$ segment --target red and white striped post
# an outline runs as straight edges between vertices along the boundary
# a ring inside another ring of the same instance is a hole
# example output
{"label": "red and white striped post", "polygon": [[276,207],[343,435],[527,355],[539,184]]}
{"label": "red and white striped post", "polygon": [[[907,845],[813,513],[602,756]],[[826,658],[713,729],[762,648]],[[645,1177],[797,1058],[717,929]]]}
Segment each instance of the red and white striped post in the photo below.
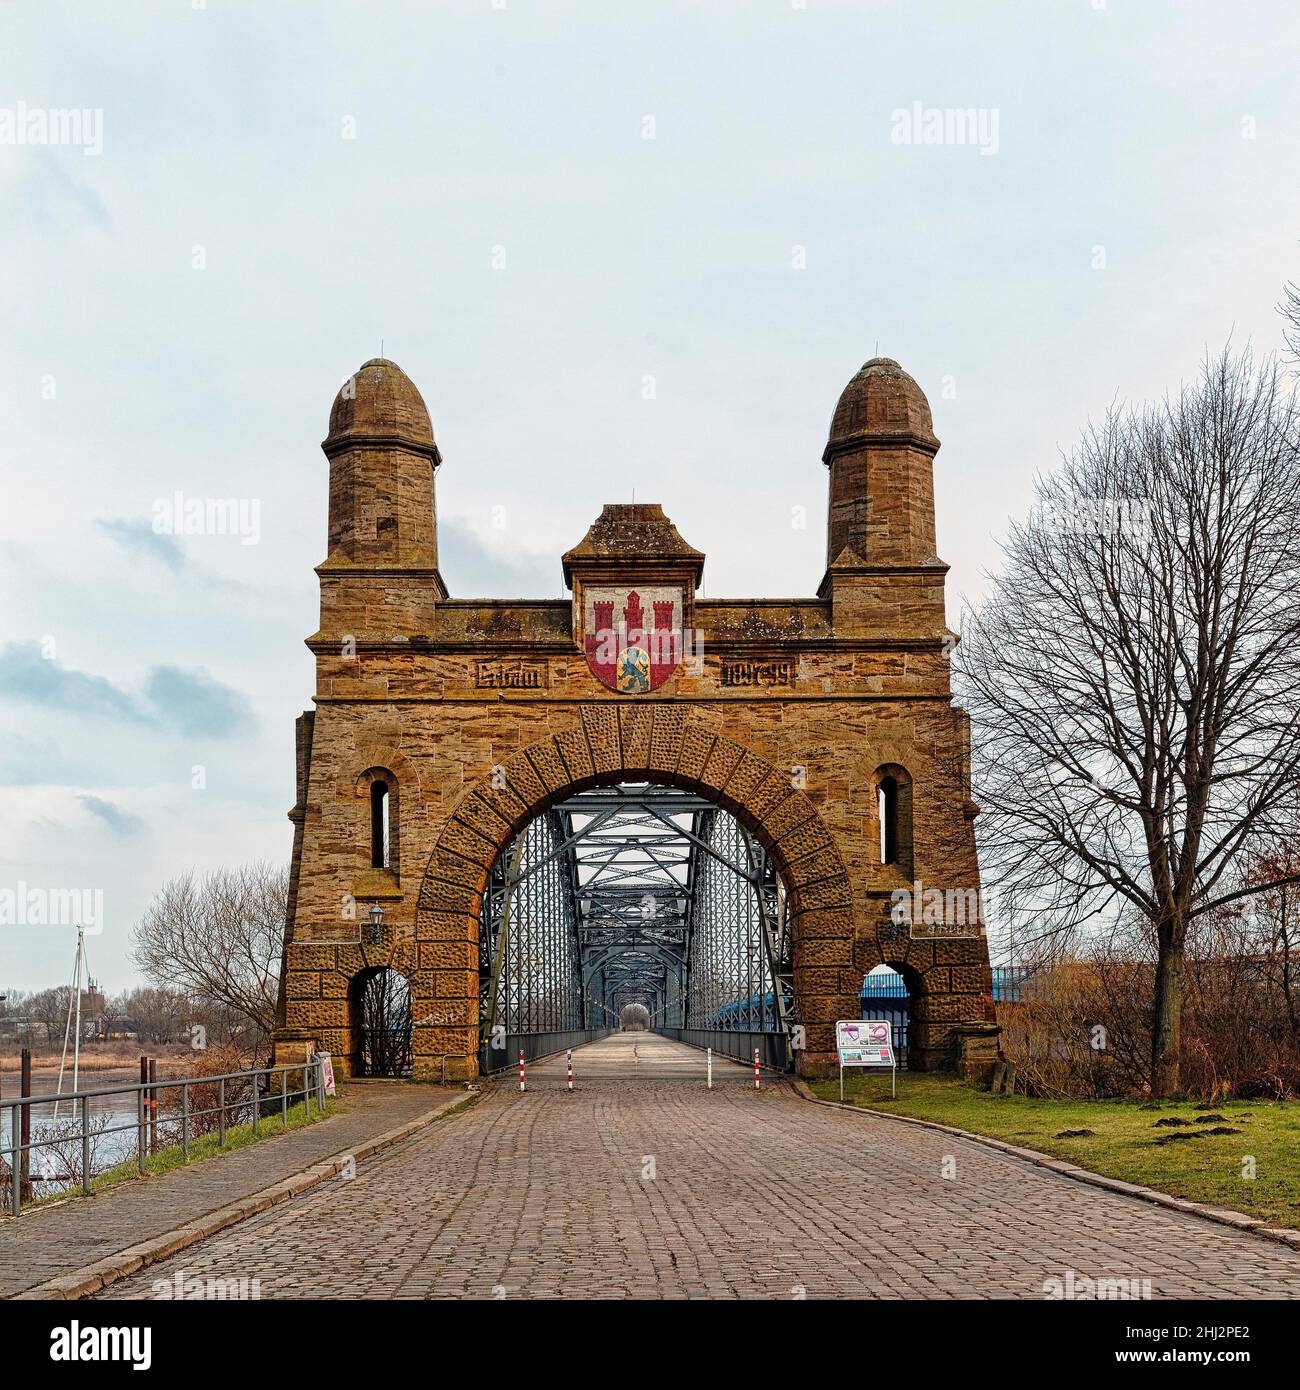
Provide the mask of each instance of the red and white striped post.
{"label": "red and white striped post", "polygon": [[519,1089],[522,1094],[525,1090],[525,1059],[522,1049],[519,1053]]}
{"label": "red and white striped post", "polygon": [[574,1088],[573,1079],[572,1052],[570,1048],[566,1053],[567,1081],[567,1091],[572,1092]]}
{"label": "red and white striped post", "polygon": [[759,1050],[755,1049],[753,1054],[754,1060],[754,1083],[755,1089],[760,1089],[760,1077]]}

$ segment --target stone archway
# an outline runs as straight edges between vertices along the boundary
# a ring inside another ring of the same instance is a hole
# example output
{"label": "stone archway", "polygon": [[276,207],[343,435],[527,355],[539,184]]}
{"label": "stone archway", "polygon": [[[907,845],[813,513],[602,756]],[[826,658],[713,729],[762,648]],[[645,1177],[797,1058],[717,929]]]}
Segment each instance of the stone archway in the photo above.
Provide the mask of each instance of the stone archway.
{"label": "stone archway", "polygon": [[410,1075],[412,1059],[411,1046],[413,991],[408,973],[394,964],[371,965],[358,972],[349,980],[348,1001],[349,1047],[347,1057],[348,1074],[355,1076],[378,1077],[398,1077]]}
{"label": "stone archway", "polygon": [[493,862],[510,838],[553,802],[589,788],[621,781],[653,781],[692,790],[716,802],[749,829],[772,857],[790,895],[798,1014],[807,1034],[798,1069],[807,1074],[824,1073],[833,1063],[833,1019],[857,1014],[858,986],[853,965],[853,917],[848,870],[813,801],[792,785],[790,773],[718,731],[701,715],[671,706],[582,705],[578,724],[524,747],[484,780],[456,807],[433,848],[420,891],[416,920],[415,1075],[440,1076],[475,1072],[478,993],[475,953],[481,896]]}

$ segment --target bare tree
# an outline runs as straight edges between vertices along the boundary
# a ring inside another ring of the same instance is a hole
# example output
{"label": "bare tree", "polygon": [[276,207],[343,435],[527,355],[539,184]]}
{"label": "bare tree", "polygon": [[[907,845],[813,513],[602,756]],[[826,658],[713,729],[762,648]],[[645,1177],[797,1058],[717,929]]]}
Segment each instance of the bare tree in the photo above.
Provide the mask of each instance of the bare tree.
{"label": "bare tree", "polygon": [[1243,906],[1242,925],[1252,956],[1262,963],[1270,983],[1281,999],[1288,1029],[1294,1041],[1300,1045],[1300,836],[1262,849],[1254,850],[1246,859],[1243,875],[1246,884],[1262,886]]}
{"label": "bare tree", "polygon": [[15,1041],[31,1042],[32,1038],[32,1018],[30,1009],[33,996],[31,992],[17,989],[0,987],[0,1020],[5,1026],[4,1030],[7,1037]]}
{"label": "bare tree", "polygon": [[251,1021],[260,1041],[271,1033],[275,1025],[276,1001],[288,887],[288,869],[259,862],[233,870],[217,870],[198,880],[192,871],[166,883],[133,931],[133,960],[151,981],[182,990],[197,1001],[226,1005]]}
{"label": "bare tree", "polygon": [[32,997],[31,992],[13,988],[0,987],[0,998],[3,1002],[0,1006],[0,1017],[19,1018],[26,1018],[29,1004]]}
{"label": "bare tree", "polygon": [[131,1017],[126,1005],[126,992],[120,994],[105,996],[100,1017],[103,1038],[111,1039]]}
{"label": "bare tree", "polygon": [[256,1025],[248,1017],[224,1003],[191,999],[190,1022],[201,1025],[205,1031],[208,1047],[235,1048],[243,1058],[243,1065],[250,1065],[258,1040]]}
{"label": "bare tree", "polygon": [[51,1045],[61,1043],[67,1026],[72,995],[71,987],[65,985],[45,989],[30,995],[26,1005],[26,1016],[30,1023],[39,1027],[45,1033],[45,1041]]}
{"label": "bare tree", "polygon": [[975,769],[985,878],[1015,921],[1033,918],[1038,932],[1070,932],[1090,922],[1113,921],[1127,903],[1150,925],[1155,953],[1151,1085],[1157,1096],[1178,1091],[1181,1007],[1187,932],[1194,918],[1296,876],[1249,884],[1234,877],[1234,861],[1248,841],[1267,842],[1280,834],[1300,777],[1300,469],[1296,397],[1284,388],[1277,364],[1226,351],[1205,363],[1198,381],[1158,406],[1110,413],[1038,487],[1038,507],[1009,534],[1006,569],[980,613],[967,615],[960,676],[976,728]]}
{"label": "bare tree", "polygon": [[190,1014],[189,1000],[184,992],[171,986],[140,986],[124,995],[121,1002],[125,1015],[134,1025],[138,1038],[142,1041],[163,1044],[181,1040],[184,1027]]}
{"label": "bare tree", "polygon": [[1282,301],[1276,307],[1284,320],[1283,334],[1290,356],[1300,364],[1300,285],[1288,281],[1284,288]]}

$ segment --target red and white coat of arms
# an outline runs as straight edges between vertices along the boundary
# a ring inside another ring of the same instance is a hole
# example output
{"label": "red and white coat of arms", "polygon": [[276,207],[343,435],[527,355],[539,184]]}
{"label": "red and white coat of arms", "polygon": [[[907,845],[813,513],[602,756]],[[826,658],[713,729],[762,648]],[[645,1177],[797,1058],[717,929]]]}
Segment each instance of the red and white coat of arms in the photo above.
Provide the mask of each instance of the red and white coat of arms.
{"label": "red and white coat of arms", "polygon": [[596,587],[585,590],[585,648],[588,667],[605,686],[622,694],[641,694],[658,688],[674,673],[683,656],[683,590],[679,587],[650,587],[630,589]]}

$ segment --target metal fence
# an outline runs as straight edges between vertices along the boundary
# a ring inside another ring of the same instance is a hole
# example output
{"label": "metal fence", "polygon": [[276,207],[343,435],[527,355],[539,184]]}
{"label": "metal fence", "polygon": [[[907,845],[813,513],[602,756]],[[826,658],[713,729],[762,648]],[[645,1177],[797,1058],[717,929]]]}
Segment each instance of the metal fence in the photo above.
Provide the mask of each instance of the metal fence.
{"label": "metal fence", "polygon": [[752,1065],[755,1051],[759,1054],[760,1065],[771,1070],[785,1072],[791,1069],[787,1035],[782,1032],[749,1032],[727,1029],[683,1028],[655,1025],[653,1031],[669,1038],[703,1050],[711,1048],[715,1053]]}
{"label": "metal fence", "polygon": [[[7,1142],[0,1146],[0,1154],[7,1156],[10,1213],[17,1216],[25,1199],[29,1200],[33,1182],[79,1181],[83,1194],[91,1192],[92,1150],[106,1135],[134,1133],[138,1173],[144,1174],[147,1154],[178,1142],[188,1162],[191,1140],[199,1134],[217,1132],[219,1145],[225,1146],[228,1127],[250,1122],[255,1136],[261,1119],[279,1112],[286,1125],[290,1106],[302,1102],[308,1118],[314,1097],[319,1115],[325,1107],[324,1071],[319,1058],[303,1064],[257,1068],[220,1075],[139,1082],[52,1095],[0,1099],[0,1114],[7,1112]],[[136,1114],[121,1124],[92,1124],[92,1103],[123,1096],[134,1096]],[[67,1171],[48,1178],[30,1176],[32,1153],[43,1150],[61,1154]],[[56,1107],[53,1129],[32,1139],[31,1120],[33,1107]],[[73,1118],[70,1129],[58,1130],[58,1110],[68,1104]]]}
{"label": "metal fence", "polygon": [[609,1033],[609,1028],[528,1033],[508,1033],[496,1035],[502,1039],[503,1046],[495,1047],[489,1042],[480,1050],[480,1072],[485,1075],[505,1071],[517,1066],[521,1051],[526,1061],[532,1061],[598,1040]]}

